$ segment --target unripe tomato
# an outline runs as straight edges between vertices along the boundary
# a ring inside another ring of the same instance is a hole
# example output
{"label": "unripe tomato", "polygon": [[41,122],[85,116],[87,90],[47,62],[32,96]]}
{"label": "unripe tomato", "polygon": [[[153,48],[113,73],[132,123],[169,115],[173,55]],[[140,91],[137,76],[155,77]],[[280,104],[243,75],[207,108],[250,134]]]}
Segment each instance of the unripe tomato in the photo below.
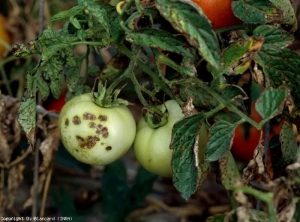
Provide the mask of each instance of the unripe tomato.
{"label": "unripe tomato", "polygon": [[136,123],[129,109],[125,106],[121,106],[110,108],[103,108],[96,105],[92,100],[92,93],[88,93],[75,97],[67,102],[61,111],[58,122],[59,129],[62,143],[70,153],[72,155],[78,160],[85,163],[93,165],[106,165],[122,157],[130,148],[134,140],[136,132]]}
{"label": "unripe tomato", "polygon": [[241,24],[241,22],[238,18],[237,19],[233,13],[231,6],[232,0],[191,0],[195,3],[200,7],[206,15],[208,19],[212,22],[214,29],[219,29],[224,28],[235,25]]}
{"label": "unripe tomato", "polygon": [[170,149],[170,145],[173,127],[175,123],[184,117],[181,108],[175,100],[170,100],[159,106],[160,110],[164,112],[167,109],[169,115],[167,124],[155,129],[151,128],[148,124],[143,117],[139,122],[137,128],[137,132],[135,140],[133,146],[135,155],[139,163],[147,170],[155,174],[163,176],[168,177],[172,176],[171,160],[173,151]]}
{"label": "unripe tomato", "polygon": [[4,47],[3,43],[7,43],[10,44],[10,37],[8,32],[6,28],[5,29],[6,19],[1,13],[0,15],[0,58],[3,58],[5,55],[6,50],[7,50],[5,46]]}

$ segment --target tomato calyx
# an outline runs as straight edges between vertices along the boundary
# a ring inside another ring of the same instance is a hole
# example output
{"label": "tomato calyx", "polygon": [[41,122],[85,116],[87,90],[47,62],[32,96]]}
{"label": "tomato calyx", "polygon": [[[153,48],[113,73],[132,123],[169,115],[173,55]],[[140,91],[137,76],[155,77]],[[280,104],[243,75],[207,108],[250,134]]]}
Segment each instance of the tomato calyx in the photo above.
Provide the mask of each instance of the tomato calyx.
{"label": "tomato calyx", "polygon": [[148,110],[144,116],[143,117],[144,119],[148,124],[151,128],[155,129],[163,126],[167,124],[169,116],[168,110],[166,109],[167,110],[163,113],[159,112],[155,110]]}
{"label": "tomato calyx", "polygon": [[[116,107],[124,105],[126,106],[132,104],[126,100],[119,98],[118,97],[121,91],[124,87],[126,85],[124,85],[119,88],[110,91],[113,91],[111,94],[109,89],[107,89],[106,82],[105,82],[104,86],[103,84],[99,78],[98,77],[95,81],[95,84],[92,91],[92,101],[97,105],[104,108],[109,108]],[[98,86],[98,92],[95,92],[95,86],[97,81],[99,81]]]}

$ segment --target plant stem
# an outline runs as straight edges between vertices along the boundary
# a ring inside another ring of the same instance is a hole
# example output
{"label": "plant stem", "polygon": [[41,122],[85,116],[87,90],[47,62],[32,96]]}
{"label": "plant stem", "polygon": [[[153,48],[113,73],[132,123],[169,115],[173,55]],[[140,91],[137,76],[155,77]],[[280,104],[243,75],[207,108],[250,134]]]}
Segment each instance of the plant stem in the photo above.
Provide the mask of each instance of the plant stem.
{"label": "plant stem", "polygon": [[[157,84],[171,99],[175,99],[175,98],[171,90],[168,85],[164,82],[160,80],[159,76],[155,73],[145,64],[140,60],[138,59],[137,58],[136,62],[138,66],[154,80]],[[126,47],[122,44],[116,44],[116,48],[122,53],[128,57],[132,60],[134,56],[132,52]]]}
{"label": "plant stem", "polygon": [[234,105],[230,103],[231,102],[224,99],[215,91],[209,88],[206,84],[199,80],[197,82],[201,87],[202,88],[214,97],[219,103],[223,105],[231,111],[235,113],[241,117],[242,118],[241,122],[245,121],[249,123],[255,127],[259,130],[263,129],[261,123],[258,123],[253,120],[247,115],[241,111]]}
{"label": "plant stem", "polygon": [[2,79],[3,81],[8,94],[8,95],[13,96],[12,91],[10,86],[9,81],[7,77],[7,75],[3,67],[4,66],[0,66],[0,70]]}

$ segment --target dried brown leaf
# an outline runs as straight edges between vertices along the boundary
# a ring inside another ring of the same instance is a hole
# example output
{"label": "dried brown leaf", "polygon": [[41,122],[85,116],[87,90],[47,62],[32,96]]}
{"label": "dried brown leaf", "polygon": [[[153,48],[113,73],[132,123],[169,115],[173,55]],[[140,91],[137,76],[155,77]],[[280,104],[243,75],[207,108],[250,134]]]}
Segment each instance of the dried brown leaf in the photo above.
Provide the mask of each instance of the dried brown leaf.
{"label": "dried brown leaf", "polygon": [[22,182],[24,177],[23,176],[23,170],[25,169],[25,165],[20,163],[11,168],[9,171],[8,178],[8,192],[9,190],[8,196],[9,201],[8,208],[11,208],[13,205],[15,197],[20,185]]}
{"label": "dried brown leaf", "polygon": [[34,195],[37,194],[37,195],[41,193],[44,187],[44,183],[46,179],[47,175],[47,172],[43,172],[43,173],[39,175],[39,178],[37,190],[35,193],[35,189],[34,184],[31,186],[30,191],[30,196],[25,202],[23,205],[24,210],[25,209],[31,206],[32,206],[33,202]]}
{"label": "dried brown leaf", "polygon": [[48,132],[48,136],[46,138],[41,144],[39,149],[41,153],[43,156],[43,161],[39,168],[39,172],[43,172],[48,169],[55,156],[56,151],[58,150],[59,144],[59,133],[58,128],[54,128]]}

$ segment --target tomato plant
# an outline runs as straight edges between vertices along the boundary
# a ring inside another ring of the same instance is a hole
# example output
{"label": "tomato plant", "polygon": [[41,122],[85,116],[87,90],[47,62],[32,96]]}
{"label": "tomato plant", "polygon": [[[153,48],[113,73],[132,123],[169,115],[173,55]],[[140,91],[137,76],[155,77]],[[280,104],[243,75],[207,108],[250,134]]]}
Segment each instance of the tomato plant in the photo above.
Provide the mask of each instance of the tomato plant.
{"label": "tomato plant", "polygon": [[233,13],[231,4],[233,0],[193,0],[204,12],[210,21],[212,22],[214,29],[219,29],[224,28],[235,25],[241,24],[241,22],[238,18],[237,19]]}
{"label": "tomato plant", "polygon": [[60,113],[58,124],[62,141],[67,150],[77,159],[82,162],[93,165],[106,165],[122,157],[128,150],[131,146],[135,137],[136,129],[135,121],[129,109],[124,106],[120,106],[109,108],[103,108],[96,105],[92,100],[92,94],[88,93],[76,97],[67,102]]}
{"label": "tomato plant", "polygon": [[170,100],[159,106],[159,109],[163,112],[167,112],[168,114],[167,123],[164,125],[157,128],[152,128],[143,118],[138,122],[136,137],[133,146],[135,155],[138,161],[144,168],[153,173],[159,175],[168,177],[172,176],[171,160],[172,156],[172,150],[170,149],[170,145],[173,125],[179,120],[183,118],[183,114],[181,108],[175,100]]}
{"label": "tomato plant", "polygon": [[4,44],[10,44],[10,37],[5,25],[6,25],[6,19],[1,13],[0,16],[0,58],[4,56],[4,54],[7,50],[7,49]]}
{"label": "tomato plant", "polygon": [[[98,88],[96,99],[85,94],[67,103],[62,110],[59,122],[63,143],[78,160],[93,164],[107,164],[119,158],[128,150],[132,143],[137,160],[149,171],[164,176],[173,176],[174,185],[185,199],[189,199],[196,191],[210,173],[211,165],[219,172],[218,179],[226,189],[233,189],[236,185],[235,181],[242,181],[242,185],[251,186],[251,180],[256,174],[263,174],[264,167],[260,167],[258,172],[246,169],[242,179],[229,150],[238,158],[249,160],[252,156],[265,124],[278,116],[286,117],[287,121],[280,136],[280,144],[284,149],[282,161],[284,167],[297,160],[297,145],[288,142],[293,139],[290,133],[292,124],[300,125],[300,93],[298,71],[300,64],[300,57],[287,46],[292,42],[297,22],[290,1],[282,0],[287,4],[283,8],[276,0],[265,1],[262,5],[256,1],[197,1],[193,4],[187,1],[160,0],[152,1],[123,1],[117,8],[103,2],[82,0],[73,8],[53,16],[48,23],[49,25],[38,38],[30,42],[30,47],[20,44],[15,45],[15,55],[21,57],[38,54],[42,58],[33,70],[28,72],[26,84],[27,90],[19,108],[19,120],[31,144],[35,143],[37,92],[44,100],[52,94],[54,98],[59,98],[61,85],[65,82],[69,91],[75,95],[91,92],[95,80],[105,84]],[[135,142],[134,140],[136,127],[129,110],[120,104],[129,105],[117,96],[130,87],[132,94],[128,98],[142,106],[157,122],[149,118],[139,121]],[[97,57],[99,52],[103,53],[102,49],[108,49],[109,59],[100,68],[90,60],[91,56]],[[251,99],[254,83],[264,88],[255,105]],[[77,45],[86,45],[85,55],[77,55],[74,50]],[[54,28],[51,24],[58,21],[66,21],[61,29]],[[268,205],[265,209],[273,209],[268,195],[263,201]],[[276,221],[276,212],[269,211],[270,221]],[[199,136],[203,125],[208,131],[207,136]],[[252,110],[249,117],[245,100],[249,101]],[[107,121],[98,120],[99,115],[107,116]],[[232,9],[237,17],[243,21],[243,26],[235,25],[241,22],[234,15]],[[171,100],[159,107],[153,104],[160,104],[166,100]],[[224,28],[232,25],[230,33]],[[196,106],[201,112],[193,113]],[[260,200],[256,192],[250,193]],[[123,110],[126,116],[116,111]],[[259,152],[259,157],[263,158],[263,153]],[[200,6],[206,16],[201,12]],[[217,35],[215,29],[219,29]]]}

